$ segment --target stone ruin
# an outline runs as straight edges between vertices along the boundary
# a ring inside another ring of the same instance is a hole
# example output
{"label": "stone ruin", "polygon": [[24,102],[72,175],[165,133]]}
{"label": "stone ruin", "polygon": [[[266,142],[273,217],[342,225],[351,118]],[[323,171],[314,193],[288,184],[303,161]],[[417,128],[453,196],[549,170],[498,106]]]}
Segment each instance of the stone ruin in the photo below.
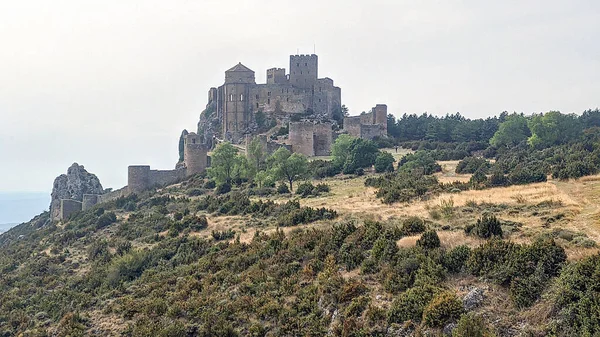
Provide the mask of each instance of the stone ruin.
{"label": "stone ruin", "polygon": [[191,176],[205,171],[209,164],[208,152],[209,148],[196,133],[188,133],[184,139],[184,156],[183,165],[178,164],[175,170],[152,170],[146,165],[136,165],[128,167],[128,185],[118,190],[109,192],[104,190],[98,178],[93,174],[86,171],[84,167],[75,163],[68,169],[67,174],[61,175],[55,179],[51,197],[50,214],[51,220],[62,220],[79,211],[84,211],[93,207],[97,204],[110,201],[132,193],[138,193],[151,188],[171,184]]}

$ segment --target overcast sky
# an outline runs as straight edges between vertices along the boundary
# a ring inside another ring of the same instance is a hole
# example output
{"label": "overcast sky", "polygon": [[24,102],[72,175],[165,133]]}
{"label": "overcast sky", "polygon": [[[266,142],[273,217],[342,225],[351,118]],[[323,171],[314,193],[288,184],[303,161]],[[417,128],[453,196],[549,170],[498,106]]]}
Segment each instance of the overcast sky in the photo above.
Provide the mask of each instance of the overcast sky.
{"label": "overcast sky", "polygon": [[600,3],[596,0],[507,0],[501,1],[459,0],[369,0],[311,0],[297,1],[273,0],[231,1],[213,0],[98,0],[0,0],[0,191],[50,191],[53,179],[76,161],[98,176],[105,187],[118,188],[125,185],[128,164],[147,164],[160,169],[172,169],[177,159],[177,143],[181,129],[195,130],[198,117],[207,102],[207,90],[224,82],[224,71],[240,61],[255,71],[259,83],[264,82],[267,67],[289,67],[289,54],[312,52],[315,45],[319,60],[320,77],[331,77],[342,90],[342,100],[354,115],[379,103],[387,103],[392,114],[427,112],[437,114],[460,112],[469,117],[485,117],[507,110],[527,113],[554,110],[577,113],[600,106]]}

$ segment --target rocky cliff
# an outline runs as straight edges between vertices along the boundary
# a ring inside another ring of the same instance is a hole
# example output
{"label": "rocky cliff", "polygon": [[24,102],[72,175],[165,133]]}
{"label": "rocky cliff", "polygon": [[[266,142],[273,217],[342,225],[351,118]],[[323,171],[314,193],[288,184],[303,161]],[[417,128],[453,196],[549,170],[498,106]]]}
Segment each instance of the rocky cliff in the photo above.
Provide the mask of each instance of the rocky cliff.
{"label": "rocky cliff", "polygon": [[84,194],[102,194],[104,191],[102,186],[97,176],[85,170],[84,166],[74,163],[67,169],[67,174],[63,174],[59,176],[54,180],[53,189],[51,195],[50,215],[53,220],[59,216],[61,199],[71,199],[79,201],[82,201]]}

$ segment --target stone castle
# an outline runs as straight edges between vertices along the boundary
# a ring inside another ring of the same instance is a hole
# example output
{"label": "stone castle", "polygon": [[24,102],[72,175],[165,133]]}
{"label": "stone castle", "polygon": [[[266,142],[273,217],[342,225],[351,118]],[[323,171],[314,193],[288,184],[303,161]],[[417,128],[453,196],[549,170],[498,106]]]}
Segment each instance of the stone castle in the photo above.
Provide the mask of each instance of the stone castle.
{"label": "stone castle", "polygon": [[267,70],[267,84],[256,84],[254,71],[240,63],[225,72],[225,81],[223,85],[209,90],[209,105],[214,102],[217,116],[221,121],[223,139],[237,142],[250,132],[255,113],[261,111],[265,113],[283,116],[308,112],[328,119],[332,117],[334,110],[341,109],[341,89],[335,86],[332,78],[318,78],[318,55],[290,55],[290,71],[288,75],[284,68],[272,68]]}
{"label": "stone castle", "polygon": [[[128,167],[128,185],[116,191],[105,192],[95,176],[76,164],[71,167],[66,175],[59,176],[55,181],[50,209],[53,221],[63,219],[78,211],[89,209],[99,203],[106,202],[133,193],[139,193],[152,188],[172,184],[204,171],[210,164],[208,153],[217,141],[229,141],[238,145],[245,140],[247,144],[252,137],[258,137],[266,152],[270,153],[281,147],[309,156],[328,156],[337,135],[345,133],[358,138],[370,139],[387,136],[387,106],[379,103],[368,113],[350,117],[346,116],[341,120],[333,115],[342,116],[341,89],[335,86],[332,78],[318,78],[318,55],[290,55],[289,75],[283,68],[272,68],[267,70],[267,84],[256,84],[254,71],[240,63],[225,72],[225,81],[223,85],[209,90],[207,109],[202,112],[197,133],[187,133],[183,135],[183,160],[172,170],[153,170],[147,165],[133,165]],[[279,137],[268,132],[260,134],[256,127],[259,113],[268,116],[279,127],[287,126],[288,135]],[[343,119],[343,129],[338,128]]]}
{"label": "stone castle", "polygon": [[[268,115],[276,121],[278,126],[289,126],[287,139],[267,139],[268,142],[276,142],[281,146],[287,146],[293,151],[309,156],[327,156],[338,133],[347,133],[356,137],[369,139],[387,136],[387,106],[379,103],[371,112],[359,116],[343,118],[344,129],[339,130],[338,123],[333,117],[336,112],[341,113],[341,90],[330,77],[319,78],[318,55],[290,55],[289,74],[282,68],[271,68],[266,71],[267,83],[257,84],[255,80],[255,72],[241,63],[226,71],[224,85],[209,90],[207,108],[201,116],[198,133],[203,135],[207,142],[216,137],[235,143],[241,143],[247,136],[255,136],[259,134],[256,130],[258,112]],[[219,126],[211,129],[211,124]],[[279,146],[269,146],[274,149]]]}

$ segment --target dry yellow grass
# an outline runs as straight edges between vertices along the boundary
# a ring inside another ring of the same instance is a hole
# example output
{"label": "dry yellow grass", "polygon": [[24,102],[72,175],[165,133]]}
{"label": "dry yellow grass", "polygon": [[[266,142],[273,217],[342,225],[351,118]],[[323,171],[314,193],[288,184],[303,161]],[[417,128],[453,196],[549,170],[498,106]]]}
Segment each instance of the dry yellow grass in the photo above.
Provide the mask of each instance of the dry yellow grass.
{"label": "dry yellow grass", "polygon": [[[467,236],[464,232],[456,231],[440,231],[437,233],[440,240],[441,247],[449,249],[462,245],[466,245],[470,247],[475,247],[480,245],[484,240],[478,238],[473,236]],[[397,241],[397,245],[404,248],[413,247],[416,245],[416,241],[420,238],[420,235],[415,235],[404,237]]]}

